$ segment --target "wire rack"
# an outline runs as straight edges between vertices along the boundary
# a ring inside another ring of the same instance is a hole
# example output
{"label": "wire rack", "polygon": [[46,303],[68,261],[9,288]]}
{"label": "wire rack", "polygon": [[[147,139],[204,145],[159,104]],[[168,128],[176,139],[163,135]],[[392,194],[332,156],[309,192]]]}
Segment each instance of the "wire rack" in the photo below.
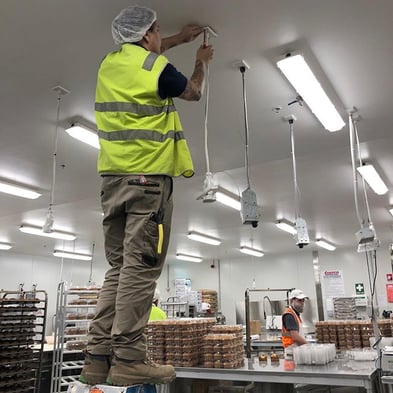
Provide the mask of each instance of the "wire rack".
{"label": "wire rack", "polygon": [[47,308],[47,295],[45,291],[37,290],[34,285],[32,291],[25,291],[22,284],[18,291],[10,291],[0,290],[0,393],[40,393],[41,372],[44,342],[45,338],[45,328]]}

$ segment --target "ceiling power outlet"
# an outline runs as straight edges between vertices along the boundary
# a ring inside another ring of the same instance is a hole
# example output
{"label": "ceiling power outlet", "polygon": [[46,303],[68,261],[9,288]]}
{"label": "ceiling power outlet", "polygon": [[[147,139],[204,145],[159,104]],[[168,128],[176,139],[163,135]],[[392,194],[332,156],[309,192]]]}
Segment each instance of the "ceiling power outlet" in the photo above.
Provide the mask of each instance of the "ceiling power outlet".
{"label": "ceiling power outlet", "polygon": [[237,60],[233,62],[233,67],[237,69],[239,69],[243,67],[247,70],[251,69],[250,68],[250,67],[246,61],[242,59],[241,60]]}

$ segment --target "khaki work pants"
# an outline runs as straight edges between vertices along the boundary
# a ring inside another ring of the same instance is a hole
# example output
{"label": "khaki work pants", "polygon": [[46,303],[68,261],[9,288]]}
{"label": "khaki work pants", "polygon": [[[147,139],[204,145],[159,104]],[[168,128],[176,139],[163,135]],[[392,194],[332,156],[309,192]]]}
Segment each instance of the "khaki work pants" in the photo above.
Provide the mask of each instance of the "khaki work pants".
{"label": "khaki work pants", "polygon": [[160,275],[164,264],[169,242],[173,206],[172,201],[173,178],[162,175],[147,176],[132,175],[124,176],[102,176],[101,201],[104,214],[103,223],[106,257],[111,267],[107,272],[99,297],[96,312],[89,329],[87,351],[97,355],[109,355],[113,353],[120,358],[130,360],[146,360],[146,345],[144,329],[148,321],[157,279]]}

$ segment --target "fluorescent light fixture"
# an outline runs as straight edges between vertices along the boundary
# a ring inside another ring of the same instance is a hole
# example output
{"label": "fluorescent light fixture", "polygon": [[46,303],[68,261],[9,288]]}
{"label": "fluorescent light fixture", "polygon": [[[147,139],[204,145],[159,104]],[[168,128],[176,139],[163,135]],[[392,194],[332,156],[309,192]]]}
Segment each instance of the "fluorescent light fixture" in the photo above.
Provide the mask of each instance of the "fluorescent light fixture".
{"label": "fluorescent light fixture", "polygon": [[295,89],[296,91],[306,103],[314,114],[328,131],[332,132],[341,130],[344,127],[345,123],[318,81],[302,55],[297,54],[295,55],[290,55],[277,62],[277,65]]}
{"label": "fluorescent light fixture", "polygon": [[78,253],[70,252],[59,250],[54,250],[53,255],[57,257],[69,259],[73,259],[80,260],[88,261],[92,260],[92,255],[82,254]]}
{"label": "fluorescent light fixture", "polygon": [[235,194],[232,193],[227,190],[223,189],[222,187],[218,187],[218,188],[215,194],[216,196],[216,200],[221,203],[226,205],[234,209],[239,211],[241,210],[241,206],[240,197]]}
{"label": "fluorescent light fixture", "polygon": [[289,233],[293,235],[295,235],[297,231],[296,230],[294,223],[291,222],[285,219],[280,219],[276,221],[276,226],[280,229]]}
{"label": "fluorescent light fixture", "polygon": [[245,246],[241,246],[240,248],[240,252],[242,252],[242,253],[258,257],[263,257],[264,255],[264,253],[260,250],[255,249],[250,247]]}
{"label": "fluorescent light fixture", "polygon": [[187,236],[189,239],[212,245],[219,245],[221,244],[221,240],[213,237],[204,235],[196,232],[194,231],[190,231]]}
{"label": "fluorescent light fixture", "polygon": [[364,179],[373,190],[376,194],[381,195],[385,194],[389,191],[387,187],[375,169],[373,165],[369,164],[366,164],[361,166],[357,168],[358,172],[362,175]]}
{"label": "fluorescent light fixture", "polygon": [[42,195],[31,189],[25,187],[25,186],[13,184],[11,183],[0,181],[0,192],[1,192],[21,197],[29,199],[36,199],[38,198]]}
{"label": "fluorescent light fixture", "polygon": [[0,250],[8,250],[12,248],[12,245],[7,243],[0,243]]}
{"label": "fluorescent light fixture", "polygon": [[64,130],[72,137],[97,149],[100,149],[99,140],[98,136],[96,131],[89,128],[79,123],[74,123],[68,128]]}
{"label": "fluorescent light fixture", "polygon": [[202,262],[202,258],[197,256],[187,255],[188,254],[177,253],[176,256],[177,259],[186,261],[195,262]]}
{"label": "fluorescent light fixture", "polygon": [[315,242],[315,244],[322,248],[323,248],[330,251],[334,251],[336,248],[336,246],[331,243],[328,242],[322,239],[316,239]]}
{"label": "fluorescent light fixture", "polygon": [[42,227],[38,227],[27,225],[21,225],[19,229],[21,232],[36,235],[53,238],[64,240],[75,240],[77,236],[73,234],[55,230],[51,232],[43,232]]}
{"label": "fluorescent light fixture", "polygon": [[391,207],[389,208],[389,212],[393,217],[393,207]]}

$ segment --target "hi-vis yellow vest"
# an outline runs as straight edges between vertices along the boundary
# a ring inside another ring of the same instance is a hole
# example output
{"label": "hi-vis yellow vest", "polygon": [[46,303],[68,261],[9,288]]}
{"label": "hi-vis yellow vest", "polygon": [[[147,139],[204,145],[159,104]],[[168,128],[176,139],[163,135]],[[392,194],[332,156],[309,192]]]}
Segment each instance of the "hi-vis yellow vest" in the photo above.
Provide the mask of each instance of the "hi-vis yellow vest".
{"label": "hi-vis yellow vest", "polygon": [[190,177],[194,174],[192,161],[186,141],[183,134],[181,123],[172,98],[161,99],[158,94],[158,78],[168,62],[166,57],[150,52],[139,46],[130,44],[123,44],[120,50],[108,54],[101,63],[98,73],[96,92],[95,112],[100,144],[100,150],[98,158],[98,172],[102,174],[159,174]]}

